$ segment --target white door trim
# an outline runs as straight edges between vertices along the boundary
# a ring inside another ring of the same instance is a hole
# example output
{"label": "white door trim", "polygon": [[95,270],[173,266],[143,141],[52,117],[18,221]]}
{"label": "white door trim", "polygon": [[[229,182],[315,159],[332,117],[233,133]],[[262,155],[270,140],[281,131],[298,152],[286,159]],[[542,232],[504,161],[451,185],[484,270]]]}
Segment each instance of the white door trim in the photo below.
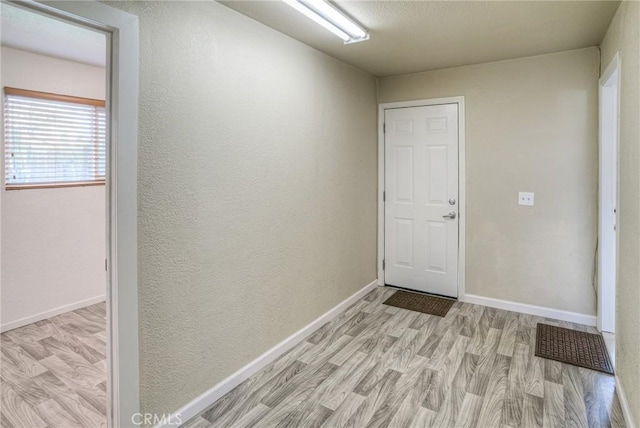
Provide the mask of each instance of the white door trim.
{"label": "white door trim", "polygon": [[386,109],[413,107],[448,104],[457,104],[459,117],[458,122],[458,145],[459,203],[459,222],[458,269],[458,299],[463,300],[465,293],[465,243],[466,229],[465,156],[465,100],[464,96],[386,103],[380,103],[378,110],[378,261],[378,285],[385,285],[385,277],[383,267],[383,262],[385,251],[385,244],[384,240],[385,234],[385,212],[383,194],[385,187],[385,150],[384,125],[384,113]]}
{"label": "white door trim", "polygon": [[138,17],[95,1],[35,1],[28,0],[10,2],[20,7],[29,8],[33,11],[104,32],[109,42],[107,51],[110,58],[107,76],[108,107],[110,116],[107,158],[108,171],[106,187],[107,209],[107,258],[108,262],[107,279],[107,329],[108,339],[107,418],[109,427],[123,427],[132,426],[132,415],[139,412],[138,324],[137,283],[137,169],[138,54],[139,48]]}
{"label": "white door trim", "polygon": [[[616,110],[617,115],[615,127],[616,127],[615,155],[616,173],[615,181],[616,193],[616,198],[615,205],[618,211],[615,215],[616,219],[614,223],[618,224],[617,217],[619,213],[619,166],[620,162],[619,153],[620,129],[619,117],[620,115],[621,81],[620,75],[621,71],[621,62],[620,53],[617,52],[602,74],[599,80],[599,160],[601,164],[603,157],[603,152],[605,149],[603,144],[605,128],[603,121],[603,104],[605,96],[604,92],[604,88],[609,85],[611,79],[617,72],[616,93],[616,99],[617,103]],[[603,211],[604,207],[602,191],[602,182],[607,178],[603,176],[604,167],[600,164],[599,167],[599,177],[598,232],[599,247],[597,264],[598,262],[597,325],[598,331],[611,330],[610,322],[603,321],[603,311],[608,311],[612,309],[606,302],[615,301],[615,296],[608,296],[608,290],[603,290],[603,254],[601,250],[604,237],[604,232],[602,223],[603,219],[606,215]],[[619,239],[616,239],[616,255],[619,255]],[[616,265],[615,268],[617,282],[617,256],[616,259]],[[615,312],[615,303],[613,309]],[[612,329],[615,330],[615,324]]]}

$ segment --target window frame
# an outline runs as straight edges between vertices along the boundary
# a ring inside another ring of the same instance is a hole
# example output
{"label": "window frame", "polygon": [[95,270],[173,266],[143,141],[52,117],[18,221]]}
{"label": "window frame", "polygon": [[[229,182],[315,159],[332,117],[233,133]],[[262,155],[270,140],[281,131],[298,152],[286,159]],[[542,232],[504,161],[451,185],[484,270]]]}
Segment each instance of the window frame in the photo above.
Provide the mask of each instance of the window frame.
{"label": "window frame", "polygon": [[[3,163],[2,167],[5,172],[2,178],[5,191],[20,190],[39,189],[62,188],[96,186],[104,186],[106,182],[105,178],[88,181],[78,181],[74,182],[64,181],[48,183],[22,184],[11,184],[7,183],[6,174],[6,134],[6,123],[4,115],[4,107],[2,116],[3,133],[2,137],[4,142],[3,152]],[[6,96],[10,95],[55,101],[79,104],[105,108],[106,113],[106,104],[105,100],[94,99],[46,92],[4,86],[3,106],[6,101]]]}

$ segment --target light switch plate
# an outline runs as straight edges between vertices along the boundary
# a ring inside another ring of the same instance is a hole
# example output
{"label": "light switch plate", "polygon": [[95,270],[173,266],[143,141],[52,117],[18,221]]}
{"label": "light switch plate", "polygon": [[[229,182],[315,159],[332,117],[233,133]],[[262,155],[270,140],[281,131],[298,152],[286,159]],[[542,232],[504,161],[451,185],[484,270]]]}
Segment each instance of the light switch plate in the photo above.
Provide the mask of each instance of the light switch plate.
{"label": "light switch plate", "polygon": [[519,192],[518,201],[519,205],[530,206],[534,206],[534,193],[532,192]]}

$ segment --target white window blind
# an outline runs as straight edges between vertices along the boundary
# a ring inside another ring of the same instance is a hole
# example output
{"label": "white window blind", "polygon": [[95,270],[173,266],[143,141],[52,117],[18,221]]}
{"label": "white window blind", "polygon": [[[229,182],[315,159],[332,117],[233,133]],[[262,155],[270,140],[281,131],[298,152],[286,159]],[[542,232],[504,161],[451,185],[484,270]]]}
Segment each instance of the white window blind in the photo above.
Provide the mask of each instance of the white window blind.
{"label": "white window blind", "polygon": [[58,95],[5,87],[4,120],[5,158],[5,185],[8,190],[32,187],[66,185],[100,184],[105,182],[105,169],[106,130],[104,101]]}

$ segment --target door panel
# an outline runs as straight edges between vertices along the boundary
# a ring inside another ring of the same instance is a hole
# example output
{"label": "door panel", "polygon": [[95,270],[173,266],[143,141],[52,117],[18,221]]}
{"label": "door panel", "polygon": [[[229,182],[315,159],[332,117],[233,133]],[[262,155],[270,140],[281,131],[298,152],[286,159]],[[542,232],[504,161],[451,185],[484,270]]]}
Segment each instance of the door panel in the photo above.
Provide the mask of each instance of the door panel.
{"label": "door panel", "polygon": [[414,182],[413,173],[413,147],[409,146],[400,146],[395,148],[395,163],[394,167],[396,172],[396,184],[395,199],[397,203],[407,203],[411,204],[413,201],[413,186]]}
{"label": "door panel", "polygon": [[447,273],[446,259],[447,237],[447,225],[443,222],[427,221],[426,246],[427,246],[426,261],[426,267],[427,271],[439,273]]}
{"label": "door panel", "polygon": [[[385,110],[385,190],[386,194],[385,211],[385,283],[426,292],[457,297],[458,243],[458,115],[457,104],[390,109]],[[452,212],[456,214],[456,218],[445,218]]]}
{"label": "door panel", "polygon": [[397,244],[395,248],[394,256],[393,260],[395,265],[401,267],[407,267],[411,268],[413,264],[413,220],[409,219],[401,219],[395,218],[395,238],[394,240]]}
{"label": "door panel", "polygon": [[427,158],[426,162],[427,166],[427,195],[426,202],[429,204],[444,204],[447,199],[447,146],[428,146],[426,149]]}

